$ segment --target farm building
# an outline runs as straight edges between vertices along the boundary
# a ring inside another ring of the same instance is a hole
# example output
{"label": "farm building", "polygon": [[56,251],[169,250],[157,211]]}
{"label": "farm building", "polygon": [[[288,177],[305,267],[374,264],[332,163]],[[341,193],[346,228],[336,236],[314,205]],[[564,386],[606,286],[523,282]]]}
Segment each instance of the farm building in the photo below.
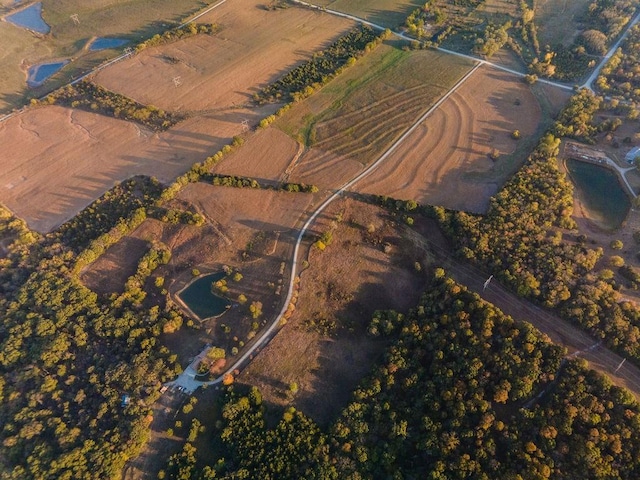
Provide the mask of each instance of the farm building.
{"label": "farm building", "polygon": [[625,156],[626,163],[633,164],[636,158],[640,156],[640,147],[633,147]]}

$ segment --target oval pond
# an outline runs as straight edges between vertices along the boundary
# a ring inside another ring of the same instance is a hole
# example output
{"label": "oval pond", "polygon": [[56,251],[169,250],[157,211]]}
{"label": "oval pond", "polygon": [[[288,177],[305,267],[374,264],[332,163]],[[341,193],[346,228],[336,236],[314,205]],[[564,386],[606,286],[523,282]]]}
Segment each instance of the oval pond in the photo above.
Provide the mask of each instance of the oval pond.
{"label": "oval pond", "polygon": [[202,276],[194,281],[187,287],[178,294],[178,298],[196,315],[201,319],[219,316],[224,313],[231,305],[230,301],[212,293],[212,284],[226,276],[224,272],[219,272]]}
{"label": "oval pond", "polygon": [[616,174],[609,169],[593,164],[572,159],[567,159],[566,164],[571,178],[578,192],[580,198],[596,222],[606,228],[611,229],[618,228],[626,218],[631,205],[631,201],[621,185]]}

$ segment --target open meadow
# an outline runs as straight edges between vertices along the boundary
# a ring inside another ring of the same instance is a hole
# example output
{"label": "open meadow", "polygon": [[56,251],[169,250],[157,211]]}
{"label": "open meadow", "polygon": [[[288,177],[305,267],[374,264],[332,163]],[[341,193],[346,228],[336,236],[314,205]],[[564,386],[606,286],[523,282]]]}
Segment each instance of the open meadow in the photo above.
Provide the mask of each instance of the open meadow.
{"label": "open meadow", "polygon": [[[545,91],[534,94],[532,88],[513,75],[484,66],[479,69],[406,139],[384,164],[354,188],[361,192],[414,200],[422,204],[439,205],[458,210],[464,210],[478,213],[486,211],[490,198],[518,167],[533,148],[533,143],[550,120],[543,108],[551,108],[547,103],[556,101],[555,92],[544,98],[545,104],[541,106],[539,98]],[[516,129],[518,138],[514,138]]]}
{"label": "open meadow", "polygon": [[[213,110],[222,115],[225,109],[232,109],[251,101],[254,93],[280,77],[298,63],[309,58],[315,51],[320,50],[355,25],[352,21],[338,18],[316,11],[299,7],[271,10],[266,9],[263,2],[255,0],[232,0],[199,19],[200,22],[217,24],[221,30],[213,36],[201,35],[160,47],[147,49],[134,57],[102,71],[95,77],[95,82],[111,90],[125,95],[145,104],[151,104],[166,110],[189,112]],[[176,87],[173,80],[180,77],[180,86]]]}
{"label": "open meadow", "polygon": [[[3,47],[0,53],[0,112],[21,106],[29,97],[42,95],[114,55],[114,50],[90,51],[85,47],[92,38],[108,36],[129,40],[132,45],[166,29],[169,25],[181,23],[191,14],[212,2],[193,0],[138,0],[134,1],[106,0],[96,0],[89,2],[78,0],[42,0],[42,17],[52,30],[47,34],[36,34],[7,22],[3,18],[30,3],[3,2],[0,8],[0,43]],[[32,90],[28,89],[26,83],[26,70],[34,64],[66,58],[74,60],[42,87]],[[74,13],[78,15],[79,23],[74,22],[71,17]]]}
{"label": "open meadow", "polygon": [[[407,310],[419,299],[426,278],[425,273],[416,269],[416,261],[424,268],[429,261],[423,250],[404,237],[403,228],[384,209],[346,197],[334,203],[314,226],[314,233],[332,231],[332,242],[322,251],[313,246],[302,255],[310,264],[300,275],[300,290],[295,312],[273,340],[238,378],[240,382],[259,386],[267,403],[282,410],[291,403],[322,424],[329,424],[349,400],[351,391],[369,371],[370,366],[383,352],[386,342],[365,334],[373,311],[380,309]],[[296,383],[299,389],[294,396],[289,391],[290,383]]]}

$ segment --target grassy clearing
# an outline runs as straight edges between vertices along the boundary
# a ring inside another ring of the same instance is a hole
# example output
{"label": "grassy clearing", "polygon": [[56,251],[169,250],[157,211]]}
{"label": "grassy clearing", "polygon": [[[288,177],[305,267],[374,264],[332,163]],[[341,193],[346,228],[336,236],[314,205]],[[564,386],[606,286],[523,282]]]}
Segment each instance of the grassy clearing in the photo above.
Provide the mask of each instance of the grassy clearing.
{"label": "grassy clearing", "polygon": [[407,17],[414,9],[424,5],[424,2],[419,0],[319,0],[310,2],[334,10],[354,15],[380,25],[391,28],[396,28],[404,23]]}
{"label": "grassy clearing", "polygon": [[[37,36],[5,22],[0,22],[0,43],[4,48],[0,50],[0,112],[22,105],[29,97],[39,96],[65,83],[74,76],[89,69],[115,54],[113,50],[90,52],[84,48],[94,36],[113,36],[132,40],[132,44],[165,30],[173,24],[179,23],[204,6],[214,2],[194,0],[137,0],[133,1],[111,0],[96,0],[89,2],[78,0],[43,0],[43,18],[53,29],[47,36]],[[26,85],[26,67],[40,62],[59,58],[74,58],[72,62],[41,88],[29,90]],[[71,18],[71,14],[77,14],[80,22],[77,26]],[[3,8],[4,13],[9,9]]]}
{"label": "grassy clearing", "polygon": [[469,61],[431,51],[405,51],[390,43],[380,47],[318,93],[298,105],[276,123],[277,127],[307,145],[354,159],[364,164],[368,163],[385,149],[443,94],[471,67]]}
{"label": "grassy clearing", "polygon": [[538,33],[541,45],[551,45],[562,44],[566,46],[571,45],[575,36],[580,30],[580,18],[587,10],[591,0],[543,0],[536,3],[536,9],[535,14],[536,22],[539,26]]}

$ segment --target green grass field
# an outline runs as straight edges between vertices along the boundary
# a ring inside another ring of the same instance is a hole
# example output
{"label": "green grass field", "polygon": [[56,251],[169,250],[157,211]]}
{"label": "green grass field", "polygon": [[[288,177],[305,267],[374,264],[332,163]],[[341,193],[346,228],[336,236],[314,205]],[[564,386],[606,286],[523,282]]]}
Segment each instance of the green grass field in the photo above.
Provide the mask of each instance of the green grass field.
{"label": "green grass field", "polygon": [[334,10],[350,14],[384,26],[390,28],[394,29],[401,25],[403,25],[408,15],[415,9],[424,5],[424,2],[419,0],[318,0],[316,1],[310,0],[308,2]]}
{"label": "green grass field", "polygon": [[[134,43],[167,29],[170,25],[182,22],[191,14],[214,2],[198,0],[93,0],[89,2],[78,0],[43,0],[43,18],[52,28],[50,35],[38,36],[6,22],[0,22],[0,112],[10,110],[25,103],[29,97],[40,96],[114,55],[115,51],[88,52],[85,47],[90,39],[97,36],[110,36],[129,39]],[[41,88],[29,90],[26,85],[26,67],[38,63],[62,58],[74,58],[72,62]],[[9,12],[10,3],[3,1],[0,11],[2,17]],[[70,17],[76,13],[80,22],[77,26]]]}
{"label": "green grass field", "polygon": [[307,145],[352,158],[364,164],[369,163],[386,148],[461,77],[471,68],[471,63],[466,60],[432,51],[404,51],[391,43],[378,48],[316,94],[297,105],[276,123],[277,127]]}

